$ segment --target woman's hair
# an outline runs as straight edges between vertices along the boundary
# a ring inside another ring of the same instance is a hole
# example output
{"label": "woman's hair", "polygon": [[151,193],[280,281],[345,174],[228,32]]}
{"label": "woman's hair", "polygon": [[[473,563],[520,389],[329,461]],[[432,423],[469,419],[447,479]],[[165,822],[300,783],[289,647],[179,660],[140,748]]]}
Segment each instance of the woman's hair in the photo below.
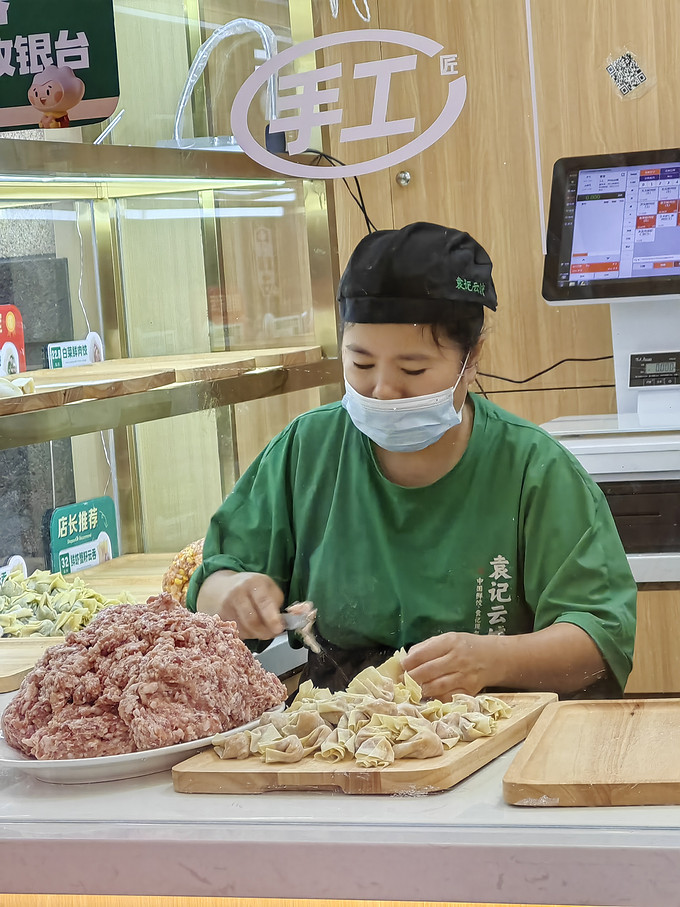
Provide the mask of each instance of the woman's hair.
{"label": "woman's hair", "polygon": [[[462,349],[464,357],[472,352],[480,339],[484,325],[484,306],[478,303],[464,300],[458,300],[450,303],[450,313],[446,319],[431,323],[425,323],[421,326],[425,329],[430,328],[434,342],[440,347],[444,342],[453,343]],[[357,322],[349,321],[340,323],[340,337],[348,326]]]}
{"label": "woman's hair", "polygon": [[471,353],[480,339],[484,325],[484,306],[479,303],[461,300],[451,304],[451,317],[431,324],[432,337],[439,346],[444,339],[461,347],[465,356]]}

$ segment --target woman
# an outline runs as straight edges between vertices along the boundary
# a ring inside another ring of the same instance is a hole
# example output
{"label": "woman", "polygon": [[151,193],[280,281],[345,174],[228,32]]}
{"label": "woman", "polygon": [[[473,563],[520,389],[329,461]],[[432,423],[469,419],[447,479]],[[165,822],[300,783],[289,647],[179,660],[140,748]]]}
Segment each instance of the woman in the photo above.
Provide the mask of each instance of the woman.
{"label": "woman", "polygon": [[491,260],[481,246],[466,233],[432,224],[420,223],[367,235],[354,250],[337,291],[343,330],[342,352],[346,392],[343,400],[301,415],[274,439],[246,472],[212,520],[205,544],[203,565],[192,576],[187,605],[236,621],[244,639],[264,641],[282,632],[281,607],[308,598],[317,606],[321,655],[310,653],[306,673],[317,685],[340,689],[359,671],[405,646],[404,666],[430,697],[446,698],[459,691],[474,694],[484,688],[553,690],[565,696],[590,688],[620,695],[631,667],[635,625],[636,587],[604,495],[573,457],[541,429],[470,393],[483,343],[484,308],[496,309]]}

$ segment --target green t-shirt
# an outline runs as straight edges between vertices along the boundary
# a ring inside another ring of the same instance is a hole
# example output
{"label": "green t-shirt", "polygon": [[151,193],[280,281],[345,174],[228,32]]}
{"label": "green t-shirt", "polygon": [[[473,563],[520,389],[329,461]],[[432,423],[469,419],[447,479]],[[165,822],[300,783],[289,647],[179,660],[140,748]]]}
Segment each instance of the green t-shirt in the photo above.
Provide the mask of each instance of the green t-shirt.
{"label": "green t-shirt", "polygon": [[356,429],[339,402],[300,415],[272,441],[246,471],[212,519],[204,545],[204,560],[191,579],[187,602],[193,611],[200,583],[218,569],[266,573],[282,587],[287,601],[312,600],[318,610],[317,627],[324,638],[345,649],[383,645],[397,649],[447,631],[520,634],[565,621],[579,626],[591,636],[623,689],[631,668],[635,629],[636,586],[604,495],[573,456],[542,429],[507,412],[479,396],[471,395],[475,409],[472,433],[461,461],[441,479],[425,487],[403,487],[390,482],[381,472],[368,438]]}

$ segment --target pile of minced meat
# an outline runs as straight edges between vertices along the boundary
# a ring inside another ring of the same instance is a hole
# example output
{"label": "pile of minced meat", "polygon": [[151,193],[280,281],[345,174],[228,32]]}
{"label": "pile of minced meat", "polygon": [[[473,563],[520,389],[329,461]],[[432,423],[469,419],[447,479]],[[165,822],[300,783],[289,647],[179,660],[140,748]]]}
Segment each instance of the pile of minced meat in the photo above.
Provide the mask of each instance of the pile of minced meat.
{"label": "pile of minced meat", "polygon": [[143,604],[125,604],[104,609],[84,630],[68,634],[65,641],[47,650],[2,715],[2,730],[9,745],[39,759],[69,759],[121,754],[152,749],[207,737],[259,718],[265,711],[283,702],[288,694],[279,679],[261,666],[238,636],[235,624],[213,616],[189,612],[166,593]]}

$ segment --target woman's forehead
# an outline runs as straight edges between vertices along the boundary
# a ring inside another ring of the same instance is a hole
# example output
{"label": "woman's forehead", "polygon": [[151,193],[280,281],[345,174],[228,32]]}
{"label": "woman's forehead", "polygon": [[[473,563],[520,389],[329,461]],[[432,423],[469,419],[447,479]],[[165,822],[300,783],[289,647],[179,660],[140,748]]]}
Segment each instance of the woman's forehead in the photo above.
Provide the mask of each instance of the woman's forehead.
{"label": "woman's forehead", "polygon": [[345,326],[343,334],[343,347],[353,352],[364,351],[373,355],[385,355],[409,357],[417,355],[421,356],[449,358],[452,351],[460,352],[459,348],[451,341],[447,341],[445,346],[436,342],[430,324],[391,324],[353,323]]}

